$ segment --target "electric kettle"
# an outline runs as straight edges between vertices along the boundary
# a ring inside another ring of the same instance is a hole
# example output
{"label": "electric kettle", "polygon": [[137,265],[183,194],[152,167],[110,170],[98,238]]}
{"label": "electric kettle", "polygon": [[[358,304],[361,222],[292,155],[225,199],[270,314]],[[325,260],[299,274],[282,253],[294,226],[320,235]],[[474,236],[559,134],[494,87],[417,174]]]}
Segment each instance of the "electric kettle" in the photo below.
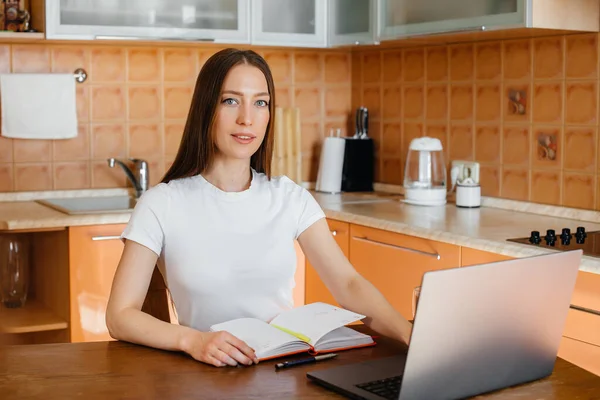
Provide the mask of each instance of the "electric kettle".
{"label": "electric kettle", "polygon": [[411,204],[429,206],[437,206],[446,204],[446,198],[448,191],[446,166],[443,153],[443,149],[440,139],[429,137],[420,137],[412,140],[410,144],[406,160],[404,179],[405,198],[404,202]]}

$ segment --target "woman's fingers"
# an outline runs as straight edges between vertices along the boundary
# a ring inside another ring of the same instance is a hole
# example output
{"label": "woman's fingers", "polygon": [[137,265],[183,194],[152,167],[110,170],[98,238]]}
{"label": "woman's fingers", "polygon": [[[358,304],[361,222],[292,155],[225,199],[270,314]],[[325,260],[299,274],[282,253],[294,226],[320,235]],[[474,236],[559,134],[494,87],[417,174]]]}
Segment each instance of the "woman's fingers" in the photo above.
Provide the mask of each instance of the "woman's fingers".
{"label": "woman's fingers", "polygon": [[221,349],[219,349],[216,354],[212,355],[214,357],[225,365],[233,366],[237,366],[238,362],[231,357],[231,356]]}
{"label": "woman's fingers", "polygon": [[250,358],[243,354],[239,349],[232,345],[228,343],[224,343],[220,348],[223,352],[227,354],[236,361],[242,364],[246,365],[250,365],[253,363],[253,359]]}
{"label": "woman's fingers", "polygon": [[251,360],[257,364],[258,360],[254,350],[248,346],[245,342],[234,336],[229,333],[226,339],[228,343],[229,343],[236,348],[242,353],[250,360]]}

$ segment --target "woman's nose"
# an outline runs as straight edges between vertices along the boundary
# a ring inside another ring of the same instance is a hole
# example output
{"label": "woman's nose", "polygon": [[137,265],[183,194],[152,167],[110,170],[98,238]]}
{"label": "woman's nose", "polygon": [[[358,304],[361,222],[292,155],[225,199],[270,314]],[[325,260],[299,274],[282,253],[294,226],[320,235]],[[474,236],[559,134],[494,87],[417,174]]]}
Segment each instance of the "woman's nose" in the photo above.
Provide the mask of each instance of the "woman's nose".
{"label": "woman's nose", "polygon": [[252,125],[252,110],[251,106],[247,105],[241,105],[243,106],[239,107],[239,111],[237,123],[243,125]]}

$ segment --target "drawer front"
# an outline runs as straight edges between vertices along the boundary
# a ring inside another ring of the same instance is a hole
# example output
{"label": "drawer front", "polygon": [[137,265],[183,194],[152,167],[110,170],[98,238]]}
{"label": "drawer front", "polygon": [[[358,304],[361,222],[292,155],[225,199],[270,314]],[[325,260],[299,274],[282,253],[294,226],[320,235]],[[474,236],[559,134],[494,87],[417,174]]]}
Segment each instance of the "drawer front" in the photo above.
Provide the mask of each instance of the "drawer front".
{"label": "drawer front", "polygon": [[415,237],[355,225],[351,225],[350,248],[350,261],[360,274],[370,281],[405,318],[412,319],[412,305],[413,289],[421,284],[424,273],[428,271],[458,267],[460,262],[460,248],[456,246]]}
{"label": "drawer front", "polygon": [[565,328],[563,335],[569,338],[600,346],[600,315],[593,314],[588,312],[572,309],[571,308],[568,312]]}
{"label": "drawer front", "polygon": [[558,357],[562,358],[567,361],[580,367],[596,375],[600,376],[600,346],[597,346],[565,337],[563,337],[559,348]]}
{"label": "drawer front", "polygon": [[594,310],[600,312],[600,275],[587,272],[579,271],[571,303],[572,304]]}
{"label": "drawer front", "polygon": [[[307,304],[315,302],[324,302],[329,304],[338,305],[333,296],[322,281],[314,268],[310,264],[308,260],[306,260],[305,287],[305,300]],[[348,257],[350,227],[348,223],[328,219],[327,221],[331,232],[338,245],[344,254]]]}

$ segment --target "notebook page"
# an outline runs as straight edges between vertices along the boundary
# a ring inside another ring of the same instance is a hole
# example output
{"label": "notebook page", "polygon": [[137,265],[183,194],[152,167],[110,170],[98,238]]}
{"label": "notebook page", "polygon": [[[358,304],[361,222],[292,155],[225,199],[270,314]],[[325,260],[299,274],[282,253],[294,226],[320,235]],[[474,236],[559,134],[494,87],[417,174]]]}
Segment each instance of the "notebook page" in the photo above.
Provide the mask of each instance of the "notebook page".
{"label": "notebook page", "polygon": [[319,340],[315,347],[316,350],[319,351],[349,347],[373,343],[374,342],[371,336],[359,332],[353,329],[343,326],[328,333]]}
{"label": "notebook page", "polygon": [[283,328],[289,331],[298,334],[298,337],[305,337],[310,340],[309,342],[312,346],[322,337],[329,332],[344,325],[363,319],[366,316],[321,302],[313,303],[286,311],[273,319],[270,324]]}
{"label": "notebook page", "polygon": [[259,359],[271,353],[279,347],[291,342],[298,342],[297,338],[271,326],[265,322],[252,318],[240,318],[211,326],[211,331],[227,331],[247,344],[254,349]]}

